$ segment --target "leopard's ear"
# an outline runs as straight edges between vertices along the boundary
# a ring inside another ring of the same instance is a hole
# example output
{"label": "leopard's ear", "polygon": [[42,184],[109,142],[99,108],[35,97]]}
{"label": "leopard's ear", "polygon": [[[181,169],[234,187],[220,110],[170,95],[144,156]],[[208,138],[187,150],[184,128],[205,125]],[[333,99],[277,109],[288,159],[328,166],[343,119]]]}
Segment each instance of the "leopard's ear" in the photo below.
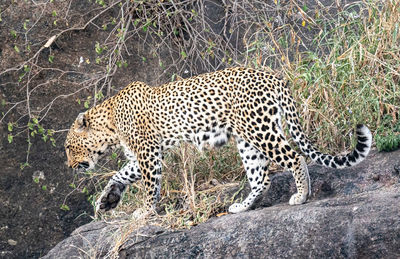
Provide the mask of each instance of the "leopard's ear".
{"label": "leopard's ear", "polygon": [[89,125],[88,120],[86,114],[87,113],[80,113],[77,118],[76,121],[76,125],[75,130],[77,133],[81,133],[88,130],[89,129]]}

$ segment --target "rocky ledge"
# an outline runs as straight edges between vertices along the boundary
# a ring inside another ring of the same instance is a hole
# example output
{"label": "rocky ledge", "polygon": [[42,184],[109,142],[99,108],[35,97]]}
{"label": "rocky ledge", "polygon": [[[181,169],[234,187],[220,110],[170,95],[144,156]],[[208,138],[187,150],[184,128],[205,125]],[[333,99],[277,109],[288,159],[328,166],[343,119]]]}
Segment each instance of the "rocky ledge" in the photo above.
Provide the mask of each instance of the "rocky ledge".
{"label": "rocky ledge", "polygon": [[[257,204],[256,209],[243,213],[214,218],[203,224],[194,227],[189,230],[170,230],[155,226],[147,226],[134,231],[121,242],[118,234],[127,226],[120,222],[94,222],[83,226],[74,231],[71,236],[54,247],[44,258],[104,257],[117,256],[121,258],[229,258],[233,257],[248,258],[400,258],[400,151],[388,153],[372,152],[366,161],[355,167],[342,170],[329,169],[316,165],[309,166],[313,189],[313,194],[307,203],[299,206],[288,206],[289,195],[294,192],[294,182],[289,173],[277,174],[272,180],[272,186],[266,196]],[[119,242],[115,243],[118,236]]]}

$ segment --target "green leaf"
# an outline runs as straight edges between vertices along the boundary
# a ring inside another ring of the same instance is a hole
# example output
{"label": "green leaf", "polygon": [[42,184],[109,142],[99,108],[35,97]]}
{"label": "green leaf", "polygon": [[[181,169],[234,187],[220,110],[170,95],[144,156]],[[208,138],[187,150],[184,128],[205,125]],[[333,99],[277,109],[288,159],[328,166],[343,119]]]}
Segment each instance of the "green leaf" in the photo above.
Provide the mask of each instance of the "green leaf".
{"label": "green leaf", "polygon": [[49,58],[48,59],[50,63],[53,63],[54,57],[53,55],[49,55]]}
{"label": "green leaf", "polygon": [[187,56],[186,52],[185,51],[181,51],[182,58],[186,58]]}
{"label": "green leaf", "polygon": [[97,3],[103,7],[107,6],[106,5],[105,1],[103,0],[96,0],[96,4]]}
{"label": "green leaf", "polygon": [[111,155],[111,159],[115,160],[117,157],[117,153],[113,152]]}
{"label": "green leaf", "polygon": [[105,49],[101,47],[99,42],[96,42],[95,47],[96,52],[98,55],[102,54],[102,53],[104,50]]}
{"label": "green leaf", "polygon": [[146,24],[142,27],[144,28],[142,28],[144,32],[147,32],[148,31],[148,27],[151,26],[152,23],[151,20],[148,19],[146,22]]}
{"label": "green leaf", "polygon": [[33,181],[38,184],[40,180],[38,177],[34,177],[36,178],[33,178]]}
{"label": "green leaf", "polygon": [[17,34],[15,30],[11,30],[10,33],[15,39],[17,36]]}
{"label": "green leaf", "polygon": [[26,31],[27,29],[27,24],[29,21],[29,19],[25,20],[25,21],[23,25],[23,27]]}
{"label": "green leaf", "polygon": [[89,191],[85,186],[82,191],[82,193],[86,194],[84,195],[89,195]]}
{"label": "green leaf", "polygon": [[60,207],[61,210],[68,211],[70,210],[69,206],[65,204],[62,204]]}
{"label": "green leaf", "polygon": [[96,93],[95,96],[97,100],[100,100],[104,98],[104,96],[102,92],[103,91],[100,91]]}
{"label": "green leaf", "polygon": [[21,74],[20,73],[18,81],[21,82],[25,75],[25,72]]}
{"label": "green leaf", "polygon": [[20,169],[22,170],[26,167],[30,166],[29,163],[25,162],[26,163],[20,164]]}
{"label": "green leaf", "polygon": [[8,130],[10,133],[13,129],[13,125],[10,121],[8,124]]}
{"label": "green leaf", "polygon": [[43,185],[42,188],[42,190],[46,191],[47,190],[47,186],[45,185]]}
{"label": "green leaf", "polygon": [[44,128],[40,125],[38,125],[38,132],[39,134],[43,134],[45,132]]}
{"label": "green leaf", "polygon": [[19,49],[15,44],[14,49],[18,54],[20,51]]}
{"label": "green leaf", "polygon": [[8,135],[8,142],[11,143],[12,143],[13,139],[13,135],[9,134]]}

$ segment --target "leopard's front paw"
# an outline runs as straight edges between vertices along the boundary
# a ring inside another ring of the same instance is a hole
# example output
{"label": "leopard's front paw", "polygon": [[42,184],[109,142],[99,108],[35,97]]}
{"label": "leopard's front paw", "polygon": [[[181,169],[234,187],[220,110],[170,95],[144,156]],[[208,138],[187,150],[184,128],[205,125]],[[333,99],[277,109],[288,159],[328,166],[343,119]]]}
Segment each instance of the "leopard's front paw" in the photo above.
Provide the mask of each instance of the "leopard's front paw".
{"label": "leopard's front paw", "polygon": [[97,199],[96,204],[96,209],[95,213],[97,219],[98,218],[102,215],[101,214],[105,212],[115,208],[118,204],[122,197],[123,191],[125,190],[125,186],[122,184],[114,182],[115,183],[108,184],[103,191],[99,198]]}
{"label": "leopard's front paw", "polygon": [[152,215],[156,215],[157,214],[153,208],[137,208],[131,215],[131,219],[135,220],[136,221],[140,220],[144,220],[150,216]]}

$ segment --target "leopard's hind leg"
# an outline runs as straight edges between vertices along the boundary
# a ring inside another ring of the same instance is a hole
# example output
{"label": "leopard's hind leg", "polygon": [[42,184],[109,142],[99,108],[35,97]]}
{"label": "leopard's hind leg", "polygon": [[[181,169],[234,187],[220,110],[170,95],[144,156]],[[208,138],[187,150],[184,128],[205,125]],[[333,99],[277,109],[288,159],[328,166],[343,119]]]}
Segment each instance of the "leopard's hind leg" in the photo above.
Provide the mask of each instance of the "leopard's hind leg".
{"label": "leopard's hind leg", "polygon": [[297,193],[292,196],[289,202],[290,205],[303,204],[306,200],[310,193],[310,181],[306,162],[302,156],[301,156],[290,146],[283,133],[280,124],[280,120],[277,113],[279,109],[275,109],[275,115],[272,111],[269,115],[265,115],[262,121],[269,121],[266,123],[262,122],[261,125],[250,123],[244,121],[247,130],[241,132],[241,137],[255,150],[264,155],[264,159],[268,159],[273,162],[290,171],[295,179],[296,189],[297,187]]}
{"label": "leopard's hind leg", "polygon": [[[271,147],[265,151],[268,158],[273,162],[290,171],[294,177],[297,190],[297,193],[293,194],[289,202],[290,205],[294,205],[301,204],[306,202],[307,198],[311,193],[310,180],[307,165],[304,158],[295,151],[289,144],[285,137],[280,130],[274,137],[270,137],[270,142],[266,145]],[[271,142],[271,138],[275,138],[275,141]]]}

